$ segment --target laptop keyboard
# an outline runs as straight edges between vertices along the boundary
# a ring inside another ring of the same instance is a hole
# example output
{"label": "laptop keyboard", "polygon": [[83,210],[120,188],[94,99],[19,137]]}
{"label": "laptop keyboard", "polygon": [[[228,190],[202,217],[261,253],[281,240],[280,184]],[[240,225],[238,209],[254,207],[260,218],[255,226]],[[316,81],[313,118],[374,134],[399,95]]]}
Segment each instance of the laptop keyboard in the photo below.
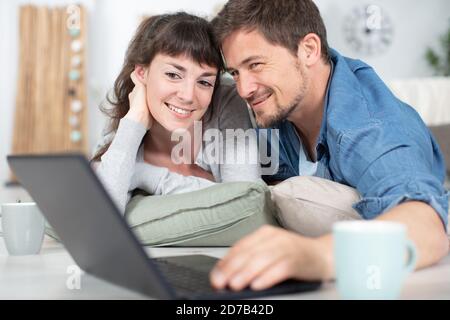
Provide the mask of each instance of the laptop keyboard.
{"label": "laptop keyboard", "polygon": [[[248,288],[240,292],[234,292],[227,290],[215,290],[211,285],[209,279],[209,271],[213,266],[216,261],[207,259],[198,261],[203,265],[203,270],[192,267],[184,262],[174,261],[169,257],[164,258],[152,258],[153,263],[156,264],[160,271],[179,294],[186,297],[208,297],[234,299],[252,298],[273,295],[294,293],[314,290],[320,287],[320,282],[301,282],[293,280],[289,280],[269,289],[261,291],[253,291]],[[202,257],[198,255],[196,258]]]}
{"label": "laptop keyboard", "polygon": [[171,284],[173,286],[177,289],[185,291],[198,292],[205,292],[214,290],[211,286],[209,280],[209,275],[208,273],[193,269],[185,266],[179,265],[161,258],[155,258],[151,260],[156,264],[159,269],[166,277]]}

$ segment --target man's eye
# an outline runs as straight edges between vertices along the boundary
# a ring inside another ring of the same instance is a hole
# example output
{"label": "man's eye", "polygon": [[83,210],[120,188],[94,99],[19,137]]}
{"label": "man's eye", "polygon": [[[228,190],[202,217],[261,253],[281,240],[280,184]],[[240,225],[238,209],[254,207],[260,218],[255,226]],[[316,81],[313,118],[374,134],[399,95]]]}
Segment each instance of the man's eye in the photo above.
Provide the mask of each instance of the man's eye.
{"label": "man's eye", "polygon": [[167,72],[166,75],[171,79],[181,79],[181,78],[178,74],[169,72]]}
{"label": "man's eye", "polygon": [[252,65],[251,63],[249,67],[250,69],[251,70],[255,69],[262,65],[261,63],[252,63]]}
{"label": "man's eye", "polygon": [[238,73],[236,70],[231,71],[227,72],[233,77],[237,77]]}

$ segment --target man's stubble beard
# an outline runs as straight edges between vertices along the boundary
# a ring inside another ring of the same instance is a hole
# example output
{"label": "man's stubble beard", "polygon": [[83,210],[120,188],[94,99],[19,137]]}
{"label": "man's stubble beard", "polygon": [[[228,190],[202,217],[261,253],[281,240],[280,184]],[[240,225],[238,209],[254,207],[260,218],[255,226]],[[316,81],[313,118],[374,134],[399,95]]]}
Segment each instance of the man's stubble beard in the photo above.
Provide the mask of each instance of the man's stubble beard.
{"label": "man's stubble beard", "polygon": [[294,98],[287,106],[283,106],[279,105],[274,95],[276,112],[268,117],[264,117],[265,112],[255,112],[256,121],[257,125],[261,128],[269,128],[276,127],[280,123],[288,118],[296,109],[305,96],[308,89],[308,84],[309,82],[305,71],[301,67],[297,65],[296,67],[300,75],[303,80],[298,90],[298,94]]}

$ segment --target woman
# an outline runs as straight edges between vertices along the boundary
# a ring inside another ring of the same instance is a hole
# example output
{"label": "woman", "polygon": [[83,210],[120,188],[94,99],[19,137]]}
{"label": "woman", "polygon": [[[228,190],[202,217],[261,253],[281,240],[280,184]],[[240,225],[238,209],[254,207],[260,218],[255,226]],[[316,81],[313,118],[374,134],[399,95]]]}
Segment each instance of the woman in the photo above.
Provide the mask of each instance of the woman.
{"label": "woman", "polygon": [[[256,136],[251,136],[230,144],[226,134],[223,143],[218,144],[222,162],[211,156],[211,148],[204,146],[202,137],[207,129],[217,128],[222,134],[227,129],[251,129],[251,121],[245,104],[239,97],[231,84],[220,83],[220,74],[223,68],[221,56],[208,22],[201,18],[184,13],[148,17],[140,26],[127,51],[124,65],[114,85],[114,97],[108,100],[113,108],[106,111],[111,120],[105,141],[93,159],[95,170],[123,214],[134,189],[141,189],[153,195],[161,195],[187,192],[211,186],[218,182],[241,181],[255,181],[261,177],[258,162],[237,164],[232,155],[250,152],[250,158],[254,158],[256,151]],[[172,137],[182,129],[186,138],[180,152],[172,152],[180,143]],[[203,128],[198,135],[199,122]]]}

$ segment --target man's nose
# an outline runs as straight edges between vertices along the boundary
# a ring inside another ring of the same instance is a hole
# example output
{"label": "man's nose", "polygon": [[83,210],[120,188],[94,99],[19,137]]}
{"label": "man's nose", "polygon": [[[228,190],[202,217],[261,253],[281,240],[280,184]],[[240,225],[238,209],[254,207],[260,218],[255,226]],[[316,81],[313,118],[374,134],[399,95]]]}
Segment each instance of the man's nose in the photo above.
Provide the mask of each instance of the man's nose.
{"label": "man's nose", "polygon": [[243,99],[247,99],[251,97],[257,91],[257,87],[258,87],[252,76],[244,73],[240,73],[239,78],[237,80],[237,89],[239,94]]}

